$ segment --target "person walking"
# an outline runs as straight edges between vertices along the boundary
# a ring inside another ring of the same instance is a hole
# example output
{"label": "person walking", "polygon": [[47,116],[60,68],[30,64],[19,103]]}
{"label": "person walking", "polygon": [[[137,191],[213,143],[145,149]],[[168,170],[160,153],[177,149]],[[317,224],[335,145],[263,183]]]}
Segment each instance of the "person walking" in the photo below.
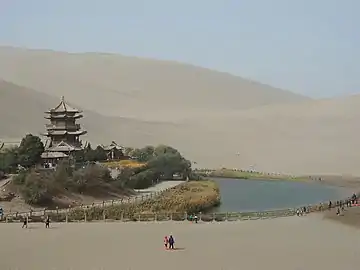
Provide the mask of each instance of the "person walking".
{"label": "person walking", "polygon": [[28,228],[28,217],[26,216],[23,222],[22,228]]}
{"label": "person walking", "polygon": [[45,221],[45,228],[49,228],[50,223],[50,219],[48,215]]}
{"label": "person walking", "polygon": [[168,249],[169,241],[168,236],[165,236],[164,239],[164,243],[165,249]]}
{"label": "person walking", "polygon": [[174,243],[175,243],[174,239],[172,235],[170,235],[169,238],[169,249],[174,250]]}

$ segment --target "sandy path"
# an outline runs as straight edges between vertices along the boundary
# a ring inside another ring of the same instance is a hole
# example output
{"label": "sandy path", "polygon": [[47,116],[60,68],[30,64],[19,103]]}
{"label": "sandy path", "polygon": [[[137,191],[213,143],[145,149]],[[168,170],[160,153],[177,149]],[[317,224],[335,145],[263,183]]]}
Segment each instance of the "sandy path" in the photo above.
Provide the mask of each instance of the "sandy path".
{"label": "sandy path", "polygon": [[[92,269],[122,269],[141,270],[182,269],[237,270],[241,269],[252,270],[264,269],[269,270],[300,270],[304,269],[349,270],[357,269],[360,262],[358,247],[360,236],[356,229],[323,219],[318,215],[300,218],[296,217],[275,219],[271,220],[201,224],[167,222],[161,223],[102,223],[52,224],[53,228],[48,230],[44,229],[42,224],[30,224],[30,229],[21,229],[21,224],[1,224],[0,237],[2,244],[0,248],[0,269],[32,269],[36,270],[63,269],[87,270]],[[165,251],[162,246],[162,240],[165,234],[171,233],[175,236],[176,246],[183,250]]]}
{"label": "sandy path", "polygon": [[182,183],[184,183],[184,181],[162,181],[162,182],[146,189],[139,190],[135,190],[141,193],[146,193],[159,192],[176,186]]}

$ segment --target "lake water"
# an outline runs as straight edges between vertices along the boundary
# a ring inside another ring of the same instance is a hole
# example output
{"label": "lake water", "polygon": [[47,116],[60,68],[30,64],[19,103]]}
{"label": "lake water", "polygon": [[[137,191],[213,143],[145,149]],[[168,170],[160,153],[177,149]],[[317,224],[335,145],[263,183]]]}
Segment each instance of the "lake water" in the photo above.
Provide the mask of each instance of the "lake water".
{"label": "lake water", "polygon": [[351,195],[348,189],[343,188],[328,186],[316,183],[295,182],[278,180],[267,181],[257,180],[225,179],[227,178],[215,178],[214,180],[219,184],[221,195],[221,205],[211,210],[214,212],[229,212],[252,211],[261,211],[275,209],[293,208],[306,205],[313,204],[330,200],[336,200],[343,199]]}

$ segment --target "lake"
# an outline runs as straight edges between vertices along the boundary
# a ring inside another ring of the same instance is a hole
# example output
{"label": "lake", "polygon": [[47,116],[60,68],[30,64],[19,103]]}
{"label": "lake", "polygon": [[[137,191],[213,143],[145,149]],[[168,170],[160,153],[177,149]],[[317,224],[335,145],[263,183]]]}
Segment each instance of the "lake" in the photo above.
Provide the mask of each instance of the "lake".
{"label": "lake", "polygon": [[324,185],[317,183],[296,182],[277,180],[251,180],[237,179],[213,178],[219,185],[221,196],[221,205],[213,209],[212,212],[229,212],[252,211],[261,211],[275,209],[293,208],[306,205],[319,203],[326,201],[343,199],[351,195],[348,189]]}

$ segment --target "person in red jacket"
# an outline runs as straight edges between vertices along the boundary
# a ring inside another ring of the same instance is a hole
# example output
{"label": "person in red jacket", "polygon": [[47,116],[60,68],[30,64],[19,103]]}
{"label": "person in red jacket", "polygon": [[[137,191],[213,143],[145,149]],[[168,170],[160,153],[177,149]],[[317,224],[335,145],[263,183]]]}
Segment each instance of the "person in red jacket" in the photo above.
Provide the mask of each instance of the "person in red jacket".
{"label": "person in red jacket", "polygon": [[169,240],[167,235],[166,237],[165,235],[164,239],[164,243],[165,249],[168,249]]}

